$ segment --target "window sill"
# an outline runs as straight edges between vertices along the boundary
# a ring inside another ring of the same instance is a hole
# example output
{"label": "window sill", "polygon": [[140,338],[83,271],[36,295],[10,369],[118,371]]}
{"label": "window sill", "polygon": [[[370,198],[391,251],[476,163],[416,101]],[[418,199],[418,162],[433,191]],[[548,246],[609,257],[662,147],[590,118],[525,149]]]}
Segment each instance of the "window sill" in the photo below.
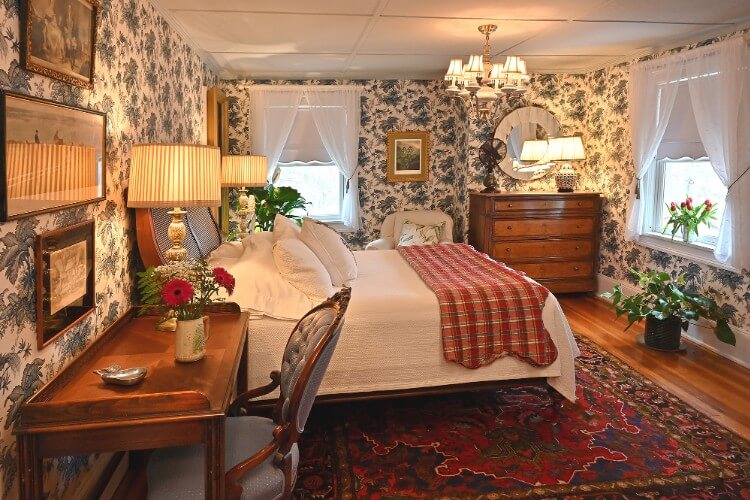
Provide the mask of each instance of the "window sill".
{"label": "window sill", "polygon": [[706,264],[735,272],[740,272],[730,265],[721,262],[716,259],[713,254],[713,248],[703,243],[686,243],[680,240],[658,233],[651,232],[641,235],[638,241],[642,246]]}
{"label": "window sill", "polygon": [[336,231],[340,233],[351,233],[356,232],[352,228],[344,224],[343,221],[339,220],[322,218],[310,217],[311,218],[325,224]]}

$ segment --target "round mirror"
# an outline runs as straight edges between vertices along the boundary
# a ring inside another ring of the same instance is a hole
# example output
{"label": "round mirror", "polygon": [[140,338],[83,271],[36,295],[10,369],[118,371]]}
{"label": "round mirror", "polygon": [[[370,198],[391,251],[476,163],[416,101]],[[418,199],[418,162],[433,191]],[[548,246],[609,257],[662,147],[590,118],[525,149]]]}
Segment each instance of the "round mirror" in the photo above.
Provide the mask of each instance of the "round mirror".
{"label": "round mirror", "polygon": [[532,180],[541,178],[548,173],[553,164],[546,161],[546,153],[549,139],[558,136],[559,130],[559,123],[552,113],[540,107],[529,106],[516,109],[504,117],[495,130],[494,137],[505,142],[507,146],[507,154],[499,165],[501,170],[508,175],[519,180]]}

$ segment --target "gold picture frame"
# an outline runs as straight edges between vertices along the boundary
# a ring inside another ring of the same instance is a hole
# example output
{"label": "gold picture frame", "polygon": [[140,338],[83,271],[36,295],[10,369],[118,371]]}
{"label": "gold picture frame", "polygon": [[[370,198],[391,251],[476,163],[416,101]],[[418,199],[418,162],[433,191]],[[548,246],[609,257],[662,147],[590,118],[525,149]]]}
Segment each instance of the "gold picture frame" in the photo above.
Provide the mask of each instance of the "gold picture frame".
{"label": "gold picture frame", "polygon": [[426,182],[429,178],[429,131],[394,131],[387,133],[387,182]]}
{"label": "gold picture frame", "polygon": [[27,70],[87,89],[93,89],[94,83],[96,39],[99,0],[21,0],[21,64]]}
{"label": "gold picture frame", "polygon": [[[229,154],[229,101],[225,93],[217,86],[213,86],[207,90],[207,144],[211,146],[215,146],[220,148],[222,157]],[[212,212],[219,224],[222,233],[227,234],[229,231],[229,192],[231,188],[222,187],[221,192],[221,205],[218,209],[212,208]]]}

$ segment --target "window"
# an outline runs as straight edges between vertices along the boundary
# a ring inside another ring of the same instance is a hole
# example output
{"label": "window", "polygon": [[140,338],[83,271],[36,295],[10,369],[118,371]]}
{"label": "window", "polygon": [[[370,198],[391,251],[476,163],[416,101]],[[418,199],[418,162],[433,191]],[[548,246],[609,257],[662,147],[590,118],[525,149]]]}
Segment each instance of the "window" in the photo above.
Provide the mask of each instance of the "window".
{"label": "window", "polygon": [[337,222],[341,220],[343,205],[345,181],[335,163],[314,161],[308,162],[295,161],[286,163],[278,162],[279,174],[275,184],[279,186],[288,186],[297,189],[308,202],[307,209],[308,216],[323,221]]}
{"label": "window", "polygon": [[288,138],[276,166],[278,173],[274,180],[275,185],[292,187],[298,190],[308,203],[306,213],[309,217],[327,222],[342,222],[345,190],[344,192],[345,181],[338,167],[326,150],[312,116],[309,105],[305,103],[299,107]]}
{"label": "window", "polygon": [[[658,160],[645,180],[654,186],[651,203],[646,203],[649,210],[645,218],[648,233],[662,234],[669,217],[667,206],[672,202],[680,203],[689,195],[697,204],[709,199],[717,205],[716,219],[710,228],[705,226],[699,227],[699,236],[695,241],[699,244],[711,247],[715,246],[719,232],[719,227],[725,206],[724,202],[727,190],[713,169],[707,157],[695,159],[689,158],[673,159],[667,158]],[[671,230],[667,230],[666,236],[671,237]]]}

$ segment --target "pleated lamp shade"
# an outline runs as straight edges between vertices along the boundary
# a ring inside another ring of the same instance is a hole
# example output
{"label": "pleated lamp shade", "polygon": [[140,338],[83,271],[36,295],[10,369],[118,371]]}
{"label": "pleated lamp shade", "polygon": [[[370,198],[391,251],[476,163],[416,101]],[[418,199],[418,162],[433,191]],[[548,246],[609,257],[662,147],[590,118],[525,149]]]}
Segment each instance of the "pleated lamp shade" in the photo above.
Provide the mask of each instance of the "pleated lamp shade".
{"label": "pleated lamp shade", "polygon": [[520,161],[540,161],[546,157],[548,150],[549,143],[545,140],[526,140],[523,144],[520,156]]}
{"label": "pleated lamp shade", "polygon": [[222,187],[240,187],[263,186],[266,184],[268,172],[268,162],[266,156],[254,155],[234,155],[222,157],[221,180]]}
{"label": "pleated lamp shade", "polygon": [[571,136],[569,137],[564,137],[554,138],[549,140],[549,147],[547,155],[547,159],[551,161],[566,161],[581,160],[586,158],[581,136]]}
{"label": "pleated lamp shade", "polygon": [[220,151],[218,147],[199,145],[177,144],[141,144],[133,146],[131,153],[131,162],[128,195],[128,206],[136,208],[221,206],[221,196]]}
{"label": "pleated lamp shade", "polygon": [[9,199],[20,199],[62,201],[81,200],[91,199],[100,196],[98,178],[97,155],[96,148],[89,146],[29,143],[8,143],[7,148],[7,186]]}

